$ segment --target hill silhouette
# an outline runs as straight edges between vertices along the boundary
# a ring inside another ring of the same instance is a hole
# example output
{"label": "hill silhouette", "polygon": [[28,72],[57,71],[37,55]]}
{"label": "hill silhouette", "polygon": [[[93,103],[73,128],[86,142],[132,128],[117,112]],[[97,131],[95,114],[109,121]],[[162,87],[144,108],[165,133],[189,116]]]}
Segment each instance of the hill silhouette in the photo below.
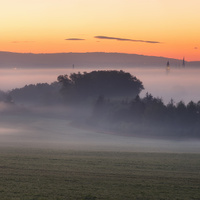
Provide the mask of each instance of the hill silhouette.
{"label": "hill silhouette", "polygon": [[[181,66],[182,60],[175,59],[162,57],[151,56],[139,55],[135,54],[113,53],[96,52],[90,53],[62,53],[42,54],[22,53],[4,52],[0,52],[0,68],[29,68],[33,67],[34,68],[56,68],[60,67],[65,68],[72,68],[73,64],[76,67],[86,67],[105,68],[109,68],[116,67],[114,68],[137,67],[141,67],[145,66],[152,67],[150,66],[157,67],[162,67],[167,65],[165,64],[169,61],[171,66]],[[200,60],[195,62],[186,62],[186,66],[200,66]]]}

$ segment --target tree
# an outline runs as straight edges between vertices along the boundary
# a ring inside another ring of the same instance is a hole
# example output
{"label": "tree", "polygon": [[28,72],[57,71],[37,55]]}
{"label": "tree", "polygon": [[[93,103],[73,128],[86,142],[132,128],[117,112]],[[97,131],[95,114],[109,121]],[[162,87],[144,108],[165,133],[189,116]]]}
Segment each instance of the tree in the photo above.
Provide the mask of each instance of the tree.
{"label": "tree", "polygon": [[103,70],[99,71],[93,71],[89,73],[86,72],[82,73],[74,73],[69,76],[67,75],[62,75],[58,77],[58,82],[62,83],[62,87],[61,91],[66,100],[70,100],[74,102],[79,101],[91,100],[97,99],[98,96],[102,95],[108,98],[115,98],[120,99],[128,97],[133,98],[141,92],[144,88],[141,81],[136,78],[129,73],[127,73],[121,70],[120,71],[114,70]]}

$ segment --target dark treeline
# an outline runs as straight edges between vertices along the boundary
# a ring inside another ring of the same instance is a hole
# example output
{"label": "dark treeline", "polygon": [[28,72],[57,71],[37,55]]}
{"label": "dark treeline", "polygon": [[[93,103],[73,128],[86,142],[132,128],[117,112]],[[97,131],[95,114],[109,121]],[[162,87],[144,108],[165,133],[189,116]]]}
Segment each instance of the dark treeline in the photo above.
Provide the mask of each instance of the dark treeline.
{"label": "dark treeline", "polygon": [[132,98],[139,94],[144,88],[141,81],[136,78],[129,73],[127,73],[121,70],[120,71],[112,70],[107,71],[93,71],[89,73],[86,72],[82,73],[74,73],[69,76],[67,75],[59,75],[58,80],[62,85],[61,92],[66,102],[87,102],[95,99],[100,95],[104,95],[110,98],[120,99],[123,98]]}
{"label": "dark treeline", "polygon": [[62,75],[58,76],[57,81],[50,84],[42,83],[27,85],[21,88],[17,88],[12,90],[7,94],[11,97],[15,103],[19,104],[30,105],[30,104],[37,105],[47,105],[62,104],[66,105],[81,104],[89,104],[93,103],[97,99],[99,95],[104,95],[110,98],[120,99],[125,98],[133,98],[141,92],[144,88],[141,81],[136,78],[130,74],[123,71],[110,70],[106,71],[95,71],[88,73],[87,72],[81,73],[73,73],[69,75]]}
{"label": "dark treeline", "polygon": [[17,88],[12,90],[8,93],[14,103],[22,105],[51,105],[60,104],[62,101],[62,97],[60,93],[61,86],[58,82],[54,82],[50,84],[44,83],[39,83],[35,85],[33,84],[27,85],[21,88]]}
{"label": "dark treeline", "polygon": [[[0,101],[6,103],[11,103],[17,105],[47,106],[52,107],[55,105],[67,106],[71,108],[72,112],[74,107],[74,114],[84,119],[85,125],[103,130],[104,131],[112,131],[121,134],[145,137],[188,138],[200,138],[200,102],[196,103],[191,101],[186,105],[182,101],[175,104],[172,99],[166,106],[163,102],[162,99],[153,97],[152,95],[147,93],[144,98],[140,98],[139,94],[144,88],[142,82],[130,74],[123,71],[110,70],[108,71],[98,71],[79,73],[74,73],[70,75],[62,75],[58,76],[58,81],[51,84],[43,83],[39,83],[35,85],[28,85],[22,88],[14,89],[8,93],[0,92]],[[88,113],[93,110],[90,114],[91,117],[83,117],[87,107],[89,109]],[[84,106],[84,112],[80,110]]]}
{"label": "dark treeline", "polygon": [[6,92],[2,91],[0,91],[0,102],[8,103],[12,103],[12,98],[10,94]]}
{"label": "dark treeline", "polygon": [[136,136],[142,136],[166,138],[175,138],[179,139],[190,138],[200,138],[200,100],[198,103],[190,102],[186,105],[181,101],[176,104],[176,106],[172,99],[166,106],[163,102],[162,99],[153,97],[152,95],[147,93],[145,97],[141,99],[137,94],[136,98],[130,101],[125,100],[119,101],[112,101],[101,96],[97,100],[95,105],[93,114],[90,120],[88,120],[88,124],[98,127],[105,131],[110,131],[117,132],[121,134],[126,134]]}

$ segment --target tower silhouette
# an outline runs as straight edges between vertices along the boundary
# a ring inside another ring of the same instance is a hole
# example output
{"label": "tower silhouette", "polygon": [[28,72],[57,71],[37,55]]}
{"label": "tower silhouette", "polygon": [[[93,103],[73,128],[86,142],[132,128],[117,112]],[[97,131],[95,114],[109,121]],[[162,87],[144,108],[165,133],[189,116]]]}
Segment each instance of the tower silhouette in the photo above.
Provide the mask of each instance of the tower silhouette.
{"label": "tower silhouette", "polygon": [[185,58],[183,56],[182,66],[185,67]]}

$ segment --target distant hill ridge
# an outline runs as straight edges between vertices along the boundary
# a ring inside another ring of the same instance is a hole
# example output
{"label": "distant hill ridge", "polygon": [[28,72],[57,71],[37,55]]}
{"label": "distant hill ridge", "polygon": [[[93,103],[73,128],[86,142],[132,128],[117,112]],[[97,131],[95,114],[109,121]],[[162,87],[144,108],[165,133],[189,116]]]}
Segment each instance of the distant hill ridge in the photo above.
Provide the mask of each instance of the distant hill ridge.
{"label": "distant hill ridge", "polygon": [[[62,67],[66,68],[77,67],[89,67],[102,68],[107,67],[105,68],[120,67],[118,68],[127,67],[141,67],[145,66],[154,67],[162,67],[166,66],[168,60],[171,66],[177,66],[177,67],[182,65],[182,60],[162,57],[150,56],[140,55],[136,54],[114,53],[95,52],[87,53],[48,53],[42,54],[24,53],[20,53],[6,52],[0,51],[0,68],[12,68],[17,67],[24,68],[28,68],[32,67],[37,68],[57,68]],[[200,68],[200,61],[196,61],[194,62],[186,62],[186,66],[194,67],[199,66]]]}

